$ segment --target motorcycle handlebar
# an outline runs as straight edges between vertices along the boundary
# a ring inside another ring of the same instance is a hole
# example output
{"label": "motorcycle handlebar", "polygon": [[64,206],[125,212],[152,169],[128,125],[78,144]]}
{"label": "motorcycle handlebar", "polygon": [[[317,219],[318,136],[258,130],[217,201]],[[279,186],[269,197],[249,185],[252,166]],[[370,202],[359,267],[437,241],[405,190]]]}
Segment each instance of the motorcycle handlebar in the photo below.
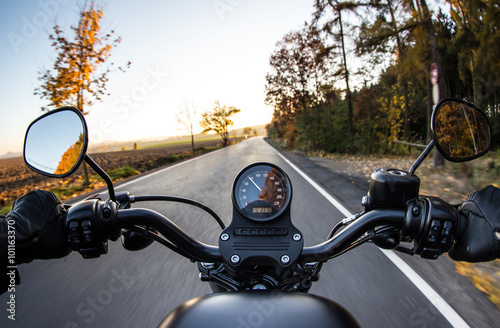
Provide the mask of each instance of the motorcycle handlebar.
{"label": "motorcycle handlebar", "polygon": [[[426,258],[436,258],[444,252],[448,251],[453,242],[453,238],[461,224],[456,209],[442,200],[430,197],[411,200],[405,209],[385,208],[374,209],[360,215],[341,231],[326,241],[318,245],[303,248],[298,260],[302,262],[312,262],[325,261],[346,251],[360,244],[359,239],[366,233],[378,227],[387,226],[396,228],[398,236],[404,235],[414,240],[414,252]],[[107,252],[107,239],[115,240],[120,234],[121,228],[130,229],[135,226],[149,227],[158,230],[174,248],[180,250],[180,254],[194,261],[221,263],[224,259],[218,246],[208,245],[201,242],[192,237],[163,215],[150,209],[139,208],[127,209],[119,209],[113,202],[94,199],[82,202],[70,208],[66,221],[71,248],[79,252],[86,258],[95,257]]]}
{"label": "motorcycle handlebar", "polygon": [[[161,214],[149,209],[136,208],[136,209],[119,210],[117,213],[117,222],[121,227],[125,227],[135,225],[142,225],[149,226],[156,229],[170,241],[192,258],[199,261],[208,262],[222,262],[222,257],[218,247],[199,242]],[[362,234],[371,229],[381,225],[392,225],[398,227],[403,226],[406,211],[397,209],[381,209],[379,210],[374,210],[364,214],[338,234],[321,244],[304,248],[299,258],[300,260],[315,261],[324,261],[333,256],[337,255],[343,251],[359,238]]]}
{"label": "motorcycle handlebar", "polygon": [[117,211],[117,222],[120,227],[126,228],[127,226],[140,225],[149,226],[156,229],[170,241],[178,247],[191,258],[198,261],[221,262],[222,258],[218,247],[201,243],[185,232],[171,221],[161,214],[152,210],[140,208],[121,210]]}

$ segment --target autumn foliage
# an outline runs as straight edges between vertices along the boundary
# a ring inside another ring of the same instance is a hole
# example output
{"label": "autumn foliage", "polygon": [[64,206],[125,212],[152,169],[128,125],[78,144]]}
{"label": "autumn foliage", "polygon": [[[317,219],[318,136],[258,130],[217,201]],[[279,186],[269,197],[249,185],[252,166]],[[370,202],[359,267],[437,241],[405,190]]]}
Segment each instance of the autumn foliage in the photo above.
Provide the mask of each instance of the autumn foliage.
{"label": "autumn foliage", "polygon": [[83,145],[84,137],[81,133],[79,138],[74,144],[69,147],[67,151],[63,155],[61,161],[60,161],[56,170],[54,173],[60,175],[70,172],[74,167],[81,155]]}
{"label": "autumn foliage", "polygon": [[[52,69],[46,69],[40,72],[39,80],[42,84],[35,90],[35,94],[49,101],[48,105],[41,110],[47,110],[51,107],[74,106],[85,114],[95,101],[101,101],[106,92],[106,85],[111,69],[102,67],[109,58],[111,49],[121,42],[121,37],[114,37],[114,30],[107,33],[101,30],[101,20],[104,14],[93,1],[87,6],[80,9],[78,25],[70,27],[73,33],[73,39],[67,36],[59,25],[53,26],[54,34],[50,34],[49,38],[57,54]],[[117,67],[123,71],[124,67]],[[130,65],[129,61],[126,66]]]}
{"label": "autumn foliage", "polygon": [[266,77],[266,103],[274,108],[273,119],[267,130],[270,136],[288,147],[346,153],[408,153],[408,147],[394,141],[424,144],[430,140],[429,120],[433,107],[433,95],[430,70],[432,64],[437,63],[440,98],[455,97],[471,102],[485,111],[493,127],[493,146],[500,141],[500,100],[500,9],[495,0],[447,0],[446,8],[431,12],[426,0],[408,1],[396,0],[364,1],[315,0],[312,19],[300,29],[286,34],[277,43],[270,57],[270,70]]}

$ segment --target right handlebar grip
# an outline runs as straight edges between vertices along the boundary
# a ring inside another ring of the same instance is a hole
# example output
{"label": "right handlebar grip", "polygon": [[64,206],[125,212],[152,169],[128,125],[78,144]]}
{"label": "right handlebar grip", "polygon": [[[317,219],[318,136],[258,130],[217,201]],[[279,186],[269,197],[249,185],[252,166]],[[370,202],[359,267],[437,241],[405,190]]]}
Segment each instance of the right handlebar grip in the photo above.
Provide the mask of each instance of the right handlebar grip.
{"label": "right handlebar grip", "polygon": [[489,261],[500,258],[500,236],[497,235],[500,230],[500,189],[490,185],[482,189],[471,194],[460,208],[458,212],[461,220],[460,232],[457,235],[456,241],[449,253],[451,258],[459,261],[478,262]]}

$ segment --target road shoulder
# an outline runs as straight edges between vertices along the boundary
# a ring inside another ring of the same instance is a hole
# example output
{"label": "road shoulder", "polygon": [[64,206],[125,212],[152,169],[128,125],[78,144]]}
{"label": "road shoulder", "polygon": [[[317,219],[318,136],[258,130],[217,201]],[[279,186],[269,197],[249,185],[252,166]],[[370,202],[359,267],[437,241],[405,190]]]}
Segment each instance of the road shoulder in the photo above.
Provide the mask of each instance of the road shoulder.
{"label": "road shoulder", "polygon": [[[400,258],[413,268],[424,280],[453,307],[471,327],[496,327],[500,319],[500,313],[494,305],[479,291],[473,286],[470,280],[456,273],[452,261],[445,256],[441,256],[438,260],[434,261],[398,254]],[[279,152],[292,162],[333,196],[351,212],[358,212],[362,210],[360,202],[362,196],[366,195],[369,184],[367,180],[359,177],[343,174],[329,170],[327,165],[320,165],[306,157],[293,153],[281,151]],[[429,308],[419,309],[427,315],[427,321],[432,324],[433,314],[429,303]],[[374,247],[369,244],[363,247]]]}

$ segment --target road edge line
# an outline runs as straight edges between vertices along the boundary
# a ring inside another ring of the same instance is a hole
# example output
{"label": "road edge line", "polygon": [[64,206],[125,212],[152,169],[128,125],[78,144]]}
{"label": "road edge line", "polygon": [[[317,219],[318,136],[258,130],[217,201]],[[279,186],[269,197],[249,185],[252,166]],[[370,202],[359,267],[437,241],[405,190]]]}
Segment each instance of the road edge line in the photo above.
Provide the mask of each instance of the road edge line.
{"label": "road edge line", "polygon": [[[459,327],[468,328],[470,327],[458,313],[417,273],[392,250],[383,250],[377,247],[413,284],[436,308],[447,320],[453,327]],[[348,210],[324,189],[320,186],[306,174],[282,154],[275,149],[278,155],[308,182],[333,205],[346,217],[351,217],[352,213]]]}

